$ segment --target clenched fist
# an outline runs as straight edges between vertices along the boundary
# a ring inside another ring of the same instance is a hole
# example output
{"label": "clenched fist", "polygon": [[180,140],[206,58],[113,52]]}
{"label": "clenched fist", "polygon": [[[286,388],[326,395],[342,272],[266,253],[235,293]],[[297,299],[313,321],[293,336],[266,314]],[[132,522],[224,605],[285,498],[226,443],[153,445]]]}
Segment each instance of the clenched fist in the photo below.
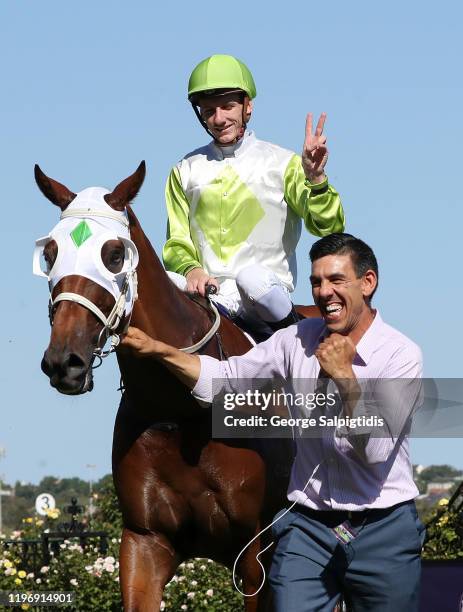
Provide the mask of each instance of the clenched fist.
{"label": "clenched fist", "polygon": [[321,342],[315,353],[321,368],[328,376],[334,379],[352,378],[353,374],[352,364],[356,353],[356,349],[354,343],[348,336],[344,336],[336,333],[333,333]]}
{"label": "clenched fist", "polygon": [[194,268],[186,275],[187,285],[187,291],[195,293],[199,293],[201,296],[206,297],[207,287],[214,286],[217,293],[219,289],[219,283],[215,277],[211,276],[207,273],[201,268]]}

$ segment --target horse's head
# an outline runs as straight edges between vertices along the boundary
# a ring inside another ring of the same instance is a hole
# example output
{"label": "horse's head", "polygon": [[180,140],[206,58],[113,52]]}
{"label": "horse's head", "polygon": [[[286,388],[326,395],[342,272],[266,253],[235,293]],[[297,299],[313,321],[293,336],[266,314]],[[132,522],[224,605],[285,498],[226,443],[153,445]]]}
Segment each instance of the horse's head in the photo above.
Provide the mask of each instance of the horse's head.
{"label": "horse's head", "polygon": [[93,386],[91,366],[95,355],[100,355],[107,338],[121,332],[131,313],[136,295],[136,268],[138,261],[138,252],[130,237],[127,206],[137,195],[145,177],[145,163],[142,162],[134,174],[123,181],[111,192],[102,188],[88,188],[76,194],[63,185],[45,175],[36,164],[35,169],[36,182],[44,195],[62,210],[60,221],[47,236],[37,241],[34,256],[34,273],[48,278],[50,293],[50,319],[52,326],[50,342],[42,361],[42,370],[50,377],[50,384],[62,393],[77,394],[91,390]]}

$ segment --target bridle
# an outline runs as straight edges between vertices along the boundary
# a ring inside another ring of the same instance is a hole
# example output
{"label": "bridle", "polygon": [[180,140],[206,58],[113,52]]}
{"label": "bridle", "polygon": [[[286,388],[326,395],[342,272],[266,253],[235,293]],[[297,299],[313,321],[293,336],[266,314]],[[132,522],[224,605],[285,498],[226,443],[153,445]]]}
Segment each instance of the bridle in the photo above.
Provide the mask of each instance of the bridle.
{"label": "bridle", "polygon": [[[128,266],[118,296],[115,296],[115,303],[108,316],[95,304],[83,295],[73,292],[61,292],[54,298],[51,289],[48,306],[50,325],[52,326],[57,305],[61,302],[66,301],[77,303],[93,313],[103,326],[100,332],[96,346],[93,352],[93,356],[102,359],[112,353],[120,342],[120,335],[126,331],[130,323],[134,303],[137,298],[137,281],[136,266],[138,262],[138,253],[134,244],[126,239],[118,237],[124,244],[127,254]],[[107,218],[120,223],[124,226],[125,232],[129,233],[129,221],[125,215],[111,210],[104,211],[89,208],[66,210],[62,212],[60,220],[74,217],[85,220],[89,220],[99,217]],[[40,268],[39,260],[40,250],[53,236],[48,236],[37,241],[36,252],[34,256],[34,273],[49,278]],[[131,290],[129,306],[129,315],[124,317],[129,290]],[[112,341],[108,350],[103,350],[109,338]],[[121,329],[121,324],[124,320],[124,325]],[[126,243],[130,242],[129,249]]]}
{"label": "bridle", "polygon": [[[56,304],[62,301],[69,301],[77,303],[91,311],[102,322],[103,327],[99,335],[96,347],[93,352],[94,356],[102,358],[106,357],[113,352],[120,342],[120,335],[126,331],[130,323],[134,303],[138,297],[137,288],[137,280],[136,265],[134,268],[134,252],[128,248],[129,268],[126,273],[119,295],[116,299],[113,308],[107,317],[95,304],[80,294],[69,292],[63,292],[54,298],[50,295],[51,326],[53,322],[53,312]],[[77,209],[65,211],[61,214],[61,219],[72,217],[83,218],[92,216],[109,218],[119,221],[129,232],[129,221],[122,215],[109,211],[105,212],[94,210]],[[123,319],[126,305],[126,299],[130,286],[131,280],[133,284],[130,313],[126,320],[122,330],[117,332]],[[111,339],[110,348],[105,351],[104,347],[109,339]]]}
{"label": "bridle", "polygon": [[[101,360],[113,352],[120,343],[120,336],[127,331],[131,320],[134,302],[137,298],[137,278],[136,267],[138,263],[138,252],[133,242],[119,236],[118,238],[124,242],[125,249],[128,254],[128,264],[119,294],[115,299],[114,305],[108,316],[95,304],[83,295],[73,292],[61,292],[54,298],[51,287],[48,308],[50,325],[52,326],[57,305],[61,302],[68,301],[78,304],[90,311],[103,324],[92,356]],[[125,214],[110,210],[108,205],[108,210],[101,210],[89,208],[68,209],[62,212],[60,219],[77,218],[84,220],[91,220],[97,217],[107,218],[120,223],[124,226],[124,231],[130,235],[128,218]],[[218,331],[221,321],[219,312],[213,302],[208,302],[214,316],[214,320],[211,327],[199,341],[191,346],[180,348],[183,353],[194,353],[200,350]],[[34,274],[48,278],[50,287],[49,275],[41,270],[39,260],[41,249],[54,237],[50,235],[37,241],[33,268]],[[125,315],[129,291],[130,291],[129,314]],[[110,338],[111,343],[109,349],[103,350]],[[126,243],[130,243],[129,248]]]}

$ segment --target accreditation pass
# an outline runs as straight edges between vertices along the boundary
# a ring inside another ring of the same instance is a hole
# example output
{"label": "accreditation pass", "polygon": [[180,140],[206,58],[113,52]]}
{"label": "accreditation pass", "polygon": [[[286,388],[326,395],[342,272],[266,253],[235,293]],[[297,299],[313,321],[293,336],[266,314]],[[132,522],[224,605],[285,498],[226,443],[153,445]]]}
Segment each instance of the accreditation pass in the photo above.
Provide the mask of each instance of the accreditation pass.
{"label": "accreditation pass", "polygon": [[0,605],[5,606],[20,606],[24,604],[40,606],[63,606],[75,603],[75,592],[65,591],[0,591]]}

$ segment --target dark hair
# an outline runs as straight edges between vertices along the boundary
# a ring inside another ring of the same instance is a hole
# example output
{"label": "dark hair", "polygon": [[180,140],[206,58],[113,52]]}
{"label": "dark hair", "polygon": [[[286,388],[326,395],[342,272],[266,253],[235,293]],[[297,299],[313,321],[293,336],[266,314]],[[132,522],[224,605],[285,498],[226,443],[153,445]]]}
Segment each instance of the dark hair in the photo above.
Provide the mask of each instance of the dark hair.
{"label": "dark hair", "polygon": [[[379,273],[377,259],[372,249],[363,241],[347,233],[334,233],[320,239],[312,245],[309,255],[312,263],[317,260],[325,256],[337,254],[342,255],[348,254],[351,258],[355,272],[357,278],[361,278],[368,270],[373,270],[379,280]],[[371,300],[376,290],[377,286],[369,298]]]}

